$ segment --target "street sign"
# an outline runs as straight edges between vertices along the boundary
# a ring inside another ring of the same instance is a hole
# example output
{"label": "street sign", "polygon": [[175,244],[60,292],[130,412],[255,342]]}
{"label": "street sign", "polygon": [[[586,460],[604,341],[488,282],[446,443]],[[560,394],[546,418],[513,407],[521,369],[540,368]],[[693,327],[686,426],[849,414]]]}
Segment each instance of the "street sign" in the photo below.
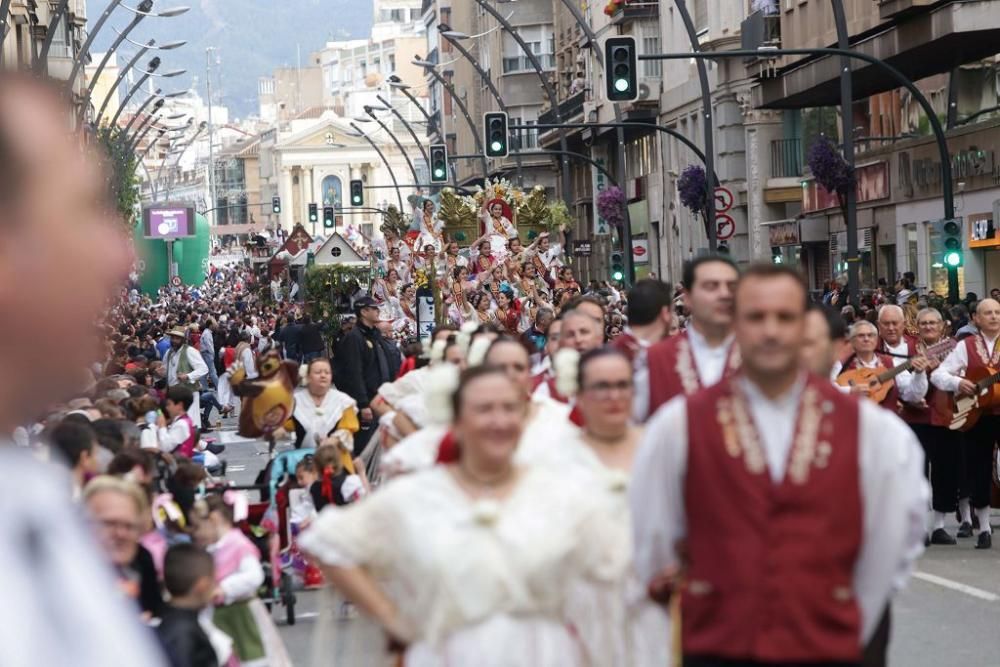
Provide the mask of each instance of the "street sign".
{"label": "street sign", "polygon": [[633,257],[634,264],[648,264],[650,260],[649,248],[647,239],[633,239],[632,241]]}
{"label": "street sign", "polygon": [[573,254],[578,257],[589,257],[592,253],[592,242],[588,240],[583,241],[574,241]]}
{"label": "street sign", "polygon": [[724,187],[716,187],[714,191],[717,213],[724,213],[732,208],[734,202],[734,198],[731,191]]}
{"label": "street sign", "polygon": [[178,276],[174,275],[171,279],[171,284],[175,287],[180,287],[182,284],[182,279]]}
{"label": "street sign", "polygon": [[731,239],[735,234],[736,228],[734,219],[727,214],[724,213],[716,216],[716,236],[719,241],[723,241]]}

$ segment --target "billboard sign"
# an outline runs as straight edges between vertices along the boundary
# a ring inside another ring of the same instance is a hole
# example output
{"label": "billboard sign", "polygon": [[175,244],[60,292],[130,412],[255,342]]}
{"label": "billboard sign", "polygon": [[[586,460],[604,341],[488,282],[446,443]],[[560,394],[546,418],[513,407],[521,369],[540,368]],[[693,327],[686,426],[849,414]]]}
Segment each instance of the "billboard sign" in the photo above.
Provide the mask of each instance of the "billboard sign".
{"label": "billboard sign", "polygon": [[193,207],[183,204],[150,205],[143,208],[143,233],[146,238],[170,240],[195,236],[195,211]]}

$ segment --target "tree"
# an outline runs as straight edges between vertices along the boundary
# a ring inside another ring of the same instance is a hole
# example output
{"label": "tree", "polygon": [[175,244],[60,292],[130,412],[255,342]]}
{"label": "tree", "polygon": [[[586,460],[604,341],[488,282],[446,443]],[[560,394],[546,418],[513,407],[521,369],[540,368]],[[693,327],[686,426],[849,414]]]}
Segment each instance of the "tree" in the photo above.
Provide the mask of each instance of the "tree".
{"label": "tree", "polygon": [[135,177],[138,166],[138,160],[134,152],[130,151],[130,143],[122,128],[116,127],[99,127],[97,134],[99,143],[104,151],[110,176],[109,185],[109,195],[122,219],[126,229],[130,230],[134,224],[135,211],[139,203],[138,179]]}

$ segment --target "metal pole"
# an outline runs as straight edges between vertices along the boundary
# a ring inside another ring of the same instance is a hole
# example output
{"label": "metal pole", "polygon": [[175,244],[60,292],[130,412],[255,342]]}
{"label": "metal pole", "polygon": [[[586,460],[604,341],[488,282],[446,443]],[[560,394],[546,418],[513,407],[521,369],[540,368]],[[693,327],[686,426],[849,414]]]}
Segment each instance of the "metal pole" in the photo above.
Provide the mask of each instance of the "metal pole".
{"label": "metal pole", "polygon": [[[714,125],[711,92],[708,79],[706,63],[701,59],[697,59],[696,63],[701,91],[703,112],[702,119],[704,137],[706,173],[715,173],[714,162]],[[710,251],[715,252],[717,248],[717,231],[715,225],[716,214],[714,189],[711,185],[711,181],[706,179],[707,186],[705,219],[706,231]],[[692,50],[697,52],[701,50],[696,27],[684,0],[674,0],[676,6],[686,29]]]}
{"label": "metal pole", "polygon": [[452,99],[459,108],[469,126],[477,147],[480,156],[484,182],[489,178],[489,171],[488,164],[481,138],[477,127],[471,117],[464,103],[457,94],[453,85],[446,81],[444,77],[433,67],[424,67],[425,71],[429,72],[448,92]]}
{"label": "metal pole", "polygon": [[933,107],[918,87],[899,70],[876,57],[860,52],[848,51],[837,48],[789,48],[784,49],[750,50],[737,50],[710,52],[672,53],[638,56],[638,60],[658,60],[736,58],[757,58],[784,55],[816,55],[845,56],[863,61],[882,69],[911,93],[926,115],[935,137],[941,161],[942,193],[944,217],[948,219],[954,218],[955,212],[951,162],[945,133]]}
{"label": "metal pole", "polygon": [[[145,119],[140,124],[133,135],[133,139],[130,143],[130,152],[134,152],[147,131],[157,126],[152,123],[158,118],[154,112],[147,115]],[[123,133],[123,137],[127,134],[127,128]]]}
{"label": "metal pole", "polygon": [[47,28],[45,38],[42,45],[40,54],[34,65],[34,70],[35,74],[48,74],[48,56],[53,39],[59,24],[67,10],[69,0],[60,0]]}
{"label": "metal pole", "polygon": [[[480,76],[483,83],[490,91],[497,103],[500,110],[506,113],[508,112],[507,106],[505,105],[499,92],[495,86],[489,74],[483,70],[480,64],[472,55],[472,54],[461,45],[460,40],[450,38],[441,31],[439,25],[439,34],[443,37],[459,51],[470,63]],[[520,153],[514,153],[516,162],[516,173],[519,186],[523,186],[523,167]]]}
{"label": "metal pole", "polygon": [[[160,129],[156,138],[150,142],[150,143],[139,157],[139,164],[143,166],[147,173],[147,177],[151,176],[144,164],[144,161],[153,147],[162,139],[163,134],[165,134],[166,130]],[[150,125],[146,129],[137,139],[133,144],[133,151],[138,148],[145,136],[154,126]]]}
{"label": "metal pole", "polygon": [[[108,90],[99,110],[95,117],[94,126],[98,126],[101,119],[110,101],[113,94],[117,91],[127,75],[136,64],[140,58],[148,52],[155,43],[155,40],[151,40],[143,48],[138,50],[131,60],[122,69],[112,86]],[[148,71],[154,71],[158,67],[160,62],[158,57],[154,57],[146,67],[153,69]],[[154,68],[154,61],[156,64]]]}
{"label": "metal pole", "polygon": [[412,127],[402,114],[393,106],[380,95],[376,95],[376,99],[384,106],[390,110],[402,123],[412,137],[424,160],[425,164],[429,165],[429,158],[421,142]]}
{"label": "metal pole", "polygon": [[[211,88],[211,54],[215,47],[208,47],[206,50],[206,93],[208,105],[207,115],[209,142],[209,157],[208,176],[209,192],[213,206],[217,205],[218,201],[217,199],[214,154],[214,126],[212,116],[212,112],[213,102]],[[218,217],[217,213],[213,211],[212,220],[212,226],[218,225]],[[290,201],[287,205],[291,205]]]}
{"label": "metal pole", "polygon": [[[847,241],[847,259],[848,293],[849,300],[857,309],[860,305],[860,261],[857,234],[857,207],[856,188],[852,185],[845,194],[844,203],[844,210]],[[853,172],[855,163],[854,150],[852,68],[852,62],[848,56],[840,56],[840,85],[843,146],[843,157]],[[842,50],[850,50],[849,34],[842,0],[831,0],[838,40],[838,48]]]}
{"label": "metal pole", "polygon": [[[79,72],[89,54],[90,49],[97,35],[110,17],[115,9],[121,4],[122,0],[111,0],[105,8],[101,15],[93,26],[79,52],[66,82],[67,89],[72,90],[74,80]],[[152,4],[150,1],[150,9]]]}
{"label": "metal pole", "polygon": [[[105,53],[103,58],[94,72],[87,88],[82,97],[83,101],[77,118],[83,119],[91,99],[91,96],[100,76],[110,59],[112,54],[116,52],[119,46],[124,42],[128,35],[147,14],[137,14],[115,40],[111,46]],[[122,73],[111,90],[115,90],[126,72],[132,66],[145,51],[141,50],[127,67],[123,68]],[[155,44],[155,40],[150,40],[146,45],[151,46]]]}
{"label": "metal pole", "polygon": [[136,120],[140,117],[147,106],[155,100],[160,99],[161,101],[156,104],[153,111],[146,118],[150,117],[163,106],[162,98],[159,97],[160,89],[158,89],[155,93],[146,99],[130,119],[123,130],[123,135],[127,134],[134,124]]}
{"label": "metal pole", "polygon": [[399,212],[405,213],[401,192],[395,175],[389,162],[382,151],[378,147],[372,139],[359,128],[354,122],[349,124],[351,128],[367,141],[377,153],[386,167],[393,182],[393,186],[396,190],[399,206]]}
{"label": "metal pole", "polygon": [[[109,124],[113,126],[115,125],[129,102],[132,98],[141,88],[144,83],[149,79],[152,74],[152,70],[147,70],[137,81],[120,104],[117,109]],[[103,114],[99,114],[96,121],[99,122]]]}
{"label": "metal pole", "polygon": [[413,164],[401,143],[388,126],[375,116],[373,111],[367,114],[383,129],[387,132],[392,140],[403,156],[411,172],[414,182],[420,180]]}
{"label": "metal pole", "polygon": [[[545,75],[540,63],[531,48],[527,45],[514,26],[486,0],[475,0],[480,7],[496,19],[499,24],[514,38],[535,70],[541,82],[557,122],[561,122],[564,120],[560,109],[558,97],[549,78]],[[561,186],[563,199],[568,200],[572,184],[568,163],[564,158],[561,162]],[[567,141],[565,131],[559,131],[560,151],[567,151]]]}

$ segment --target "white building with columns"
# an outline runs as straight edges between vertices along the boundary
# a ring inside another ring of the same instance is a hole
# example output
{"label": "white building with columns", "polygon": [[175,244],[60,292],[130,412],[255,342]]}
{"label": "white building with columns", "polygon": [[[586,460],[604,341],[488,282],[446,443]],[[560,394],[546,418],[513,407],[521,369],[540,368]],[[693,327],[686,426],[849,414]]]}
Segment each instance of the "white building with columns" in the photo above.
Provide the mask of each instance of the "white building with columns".
{"label": "white building with columns", "polygon": [[[385,157],[386,163],[372,145],[351,128],[351,120],[338,116],[331,110],[324,110],[315,119],[294,121],[288,132],[280,133],[270,151],[271,185],[281,198],[280,227],[288,231],[300,223],[313,235],[329,235],[323,224],[323,208],[330,205],[336,208],[337,231],[342,232],[350,225],[371,239],[378,238],[381,216],[377,210],[350,211],[349,182],[359,178],[364,184],[364,208],[385,210],[390,204],[400,208],[409,216],[412,212],[406,198],[411,194],[420,194],[413,186],[414,180],[406,159],[390,139],[386,132],[373,123],[358,125],[375,144]],[[310,223],[308,212],[310,203],[318,204],[319,220],[314,224]],[[398,136],[411,157],[418,153],[416,146],[402,142],[403,136]],[[397,190],[394,186],[393,176],[402,187]]]}

